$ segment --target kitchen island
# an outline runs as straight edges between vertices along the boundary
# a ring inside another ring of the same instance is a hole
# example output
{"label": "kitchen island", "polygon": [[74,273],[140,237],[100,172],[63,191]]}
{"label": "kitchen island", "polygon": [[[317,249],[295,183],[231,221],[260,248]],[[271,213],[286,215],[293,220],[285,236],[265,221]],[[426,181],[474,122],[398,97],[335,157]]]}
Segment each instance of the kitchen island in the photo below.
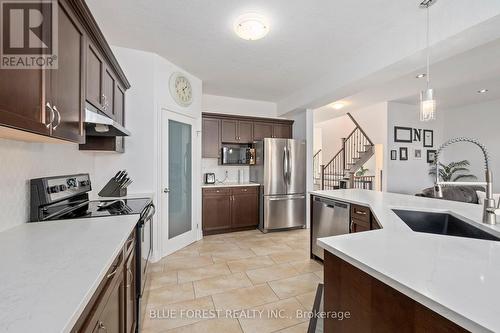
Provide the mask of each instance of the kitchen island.
{"label": "kitchen island", "polygon": [[0,233],[0,320],[0,331],[17,333],[34,332],[70,332],[77,322],[112,267],[114,262],[121,252],[139,220],[139,215],[121,215],[110,217],[55,221],[23,224]]}
{"label": "kitchen island", "polygon": [[353,327],[360,331],[387,331],[395,324],[399,332],[411,331],[458,332],[462,331],[483,332],[500,332],[500,242],[415,232],[408,227],[392,210],[397,209],[444,213],[450,213],[475,226],[496,236],[500,236],[500,226],[488,226],[480,223],[483,211],[483,206],[404,195],[362,190],[337,190],[333,191],[313,191],[313,195],[368,207],[382,228],[378,230],[368,231],[318,239],[318,244],[325,249],[325,311],[352,311],[352,319],[341,322],[331,319],[325,321],[326,327],[336,327],[341,332]]}

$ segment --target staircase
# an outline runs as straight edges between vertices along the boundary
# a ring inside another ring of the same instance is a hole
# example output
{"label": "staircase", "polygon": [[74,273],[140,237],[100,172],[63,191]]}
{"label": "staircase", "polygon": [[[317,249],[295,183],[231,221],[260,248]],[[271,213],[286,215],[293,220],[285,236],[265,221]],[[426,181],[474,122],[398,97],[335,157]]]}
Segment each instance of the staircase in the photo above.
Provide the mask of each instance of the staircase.
{"label": "staircase", "polygon": [[373,185],[374,177],[364,176],[366,177],[356,177],[355,174],[374,154],[374,144],[369,138],[350,113],[347,113],[356,126],[347,138],[342,138],[342,147],[330,161],[325,165],[320,165],[320,179],[321,189],[326,190],[345,188],[356,188],[373,189]]}
{"label": "staircase", "polygon": [[313,180],[314,190],[320,190],[321,188],[321,166],[322,168],[320,157],[321,159],[322,149],[320,149],[314,154],[313,159]]}

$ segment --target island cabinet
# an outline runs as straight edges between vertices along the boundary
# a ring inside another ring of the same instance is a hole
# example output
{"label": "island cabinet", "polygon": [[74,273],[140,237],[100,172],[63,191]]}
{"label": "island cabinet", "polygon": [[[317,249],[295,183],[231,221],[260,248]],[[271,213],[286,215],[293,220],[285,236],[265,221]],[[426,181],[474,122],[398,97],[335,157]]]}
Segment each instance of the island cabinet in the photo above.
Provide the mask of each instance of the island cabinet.
{"label": "island cabinet", "polygon": [[375,217],[371,212],[370,208],[363,206],[351,204],[351,214],[350,233],[353,233],[379,229],[381,228],[380,224],[376,221]]}
{"label": "island cabinet", "polygon": [[202,209],[202,229],[204,235],[223,233],[257,228],[259,221],[259,186],[249,186],[247,187],[230,187],[208,188],[203,188]]}
{"label": "island cabinet", "polygon": [[101,332],[117,332],[132,333],[136,331],[137,324],[136,281],[136,258],[135,254],[136,244],[136,235],[135,230],[129,238],[100,283],[96,291],[72,330],[72,332],[92,333]]}
{"label": "island cabinet", "polygon": [[[119,122],[123,122],[124,94],[130,85],[109,47],[84,0],[59,0],[52,3],[57,6],[58,42],[57,66],[53,68],[39,69],[22,69],[16,68],[0,69],[0,137],[27,141],[48,142],[56,142],[67,141],[82,144],[86,142],[85,123],[85,113],[86,101],[98,110]],[[111,140],[106,137],[105,142]]]}
{"label": "island cabinet", "polygon": [[391,287],[325,250],[324,271],[324,312],[331,314],[341,312],[349,312],[349,319],[346,315],[342,321],[330,315],[326,318],[324,324],[324,332],[371,332],[376,333],[397,332],[422,333],[431,332],[435,333],[468,332],[468,331]]}

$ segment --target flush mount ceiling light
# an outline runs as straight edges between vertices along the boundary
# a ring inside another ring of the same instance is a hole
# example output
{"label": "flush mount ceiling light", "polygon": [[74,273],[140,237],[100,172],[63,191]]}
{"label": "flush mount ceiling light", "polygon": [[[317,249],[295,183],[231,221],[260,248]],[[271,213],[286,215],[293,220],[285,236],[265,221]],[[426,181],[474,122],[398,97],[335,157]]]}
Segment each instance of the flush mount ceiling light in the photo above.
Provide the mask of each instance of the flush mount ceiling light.
{"label": "flush mount ceiling light", "polygon": [[423,78],[427,76],[425,73],[420,73],[422,74],[419,74],[415,77],[418,79]]}
{"label": "flush mount ceiling light", "polygon": [[482,94],[486,93],[490,90],[486,89],[480,89],[482,90],[478,90],[477,93]]}
{"label": "flush mount ceiling light", "polygon": [[436,101],[434,98],[434,90],[430,88],[430,44],[429,40],[430,30],[430,12],[429,8],[438,1],[436,0],[425,0],[420,3],[419,7],[426,10],[427,17],[426,42],[427,58],[426,65],[427,71],[425,76],[427,80],[427,84],[426,89],[420,93],[421,100],[420,105],[420,121],[428,121],[436,119]]}
{"label": "flush mount ceiling light", "polygon": [[256,40],[260,39],[264,37],[268,34],[269,30],[269,23],[267,19],[263,16],[259,14],[255,13],[248,13],[238,17],[234,24],[234,29],[236,34],[241,38],[247,40]]}

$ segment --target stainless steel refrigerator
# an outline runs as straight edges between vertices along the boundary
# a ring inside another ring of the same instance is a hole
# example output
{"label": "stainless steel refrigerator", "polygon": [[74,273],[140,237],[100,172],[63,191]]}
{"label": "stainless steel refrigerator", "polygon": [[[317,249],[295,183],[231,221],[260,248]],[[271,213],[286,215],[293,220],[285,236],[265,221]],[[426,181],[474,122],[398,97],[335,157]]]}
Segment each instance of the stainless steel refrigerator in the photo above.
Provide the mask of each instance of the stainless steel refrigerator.
{"label": "stainless steel refrigerator", "polygon": [[304,141],[288,139],[275,139],[267,138],[255,143],[256,155],[256,164],[250,167],[250,180],[260,184],[260,218],[259,229],[264,232],[272,230],[306,227],[306,146]]}

